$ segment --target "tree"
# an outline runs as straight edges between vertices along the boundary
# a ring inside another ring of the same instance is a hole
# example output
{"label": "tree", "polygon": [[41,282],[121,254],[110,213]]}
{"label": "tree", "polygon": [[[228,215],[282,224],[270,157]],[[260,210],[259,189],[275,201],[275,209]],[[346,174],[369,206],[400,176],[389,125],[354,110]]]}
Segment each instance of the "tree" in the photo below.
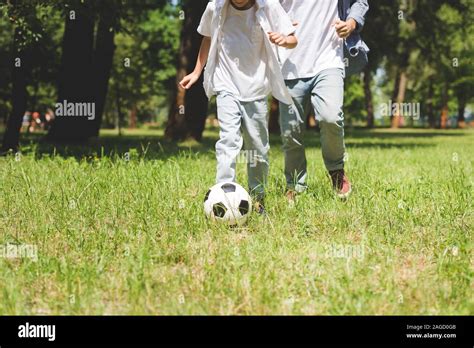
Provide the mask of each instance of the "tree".
{"label": "tree", "polygon": [[363,76],[364,86],[365,103],[367,112],[367,128],[373,128],[375,124],[374,107],[373,103],[372,86],[372,72],[369,66],[367,66],[364,70]]}
{"label": "tree", "polygon": [[11,87],[12,108],[10,116],[7,121],[6,128],[2,144],[2,151],[17,150],[19,145],[19,139],[22,120],[27,108],[28,94],[27,90],[28,80],[32,70],[32,51],[41,36],[41,27],[37,18],[35,9],[36,3],[17,0],[9,2],[7,6],[2,5],[2,10],[10,19],[14,26],[14,35],[11,52],[13,53],[9,60],[9,64],[11,71],[12,82]]}
{"label": "tree", "polygon": [[108,92],[110,75],[112,69],[113,59],[116,47],[114,42],[115,30],[118,25],[117,6],[108,6],[101,14],[99,20],[96,39],[96,48],[94,56],[94,74],[96,82],[94,86],[95,88],[96,116],[92,123],[92,136],[99,136],[100,129]]}
{"label": "tree", "polygon": [[192,138],[198,141],[202,139],[208,108],[208,100],[202,87],[203,77],[187,92],[182,89],[177,87],[179,82],[185,75],[193,70],[198,55],[202,37],[196,31],[202,15],[208,3],[208,0],[188,0],[183,2],[183,8],[186,9],[183,28],[181,34],[181,44],[177,66],[177,76],[169,112],[168,122],[166,127],[165,134],[167,138],[177,141]]}
{"label": "tree", "polygon": [[[71,103],[81,103],[93,104],[95,103],[93,90],[94,86],[93,79],[93,73],[94,31],[95,21],[89,2],[75,4],[67,14],[66,12],[65,27],[62,49],[62,59],[60,71],[60,79],[58,89],[58,103],[62,104],[66,102]],[[56,115],[55,121],[48,134],[48,139],[56,141],[84,141],[91,137],[93,133],[92,125],[88,117],[82,117],[74,111],[68,116],[63,117]]]}
{"label": "tree", "polygon": [[455,96],[457,100],[457,126],[461,128],[465,128],[465,120],[464,116],[466,107],[474,98],[473,89],[474,91],[474,69],[473,65],[474,47],[474,42],[472,38],[474,35],[474,2],[463,0],[457,5],[461,18],[462,25],[451,35],[451,39],[455,41],[453,44],[454,67],[454,79],[451,85]]}
{"label": "tree", "polygon": [[27,88],[28,74],[29,76],[31,63],[29,60],[29,56],[25,49],[18,48],[18,45],[21,39],[21,29],[16,27],[14,41],[17,54],[11,65],[12,67],[12,111],[7,123],[2,146],[2,151],[6,151],[10,150],[17,151],[19,144],[19,138],[23,115],[25,114],[27,106],[27,96],[28,98]]}
{"label": "tree", "polygon": [[[94,107],[95,115],[86,117],[82,114],[77,114],[77,109],[66,117],[57,117],[48,134],[48,139],[53,141],[74,142],[83,142],[91,137],[98,136],[108,90],[108,83],[112,67],[113,56],[115,51],[114,38],[120,15],[121,0],[109,0],[96,3],[89,1],[69,1],[66,8],[60,80],[58,88],[58,103],[88,104]],[[98,28],[96,34],[96,23],[98,17]]]}
{"label": "tree", "polygon": [[[367,112],[367,127],[370,128],[374,127],[375,123],[373,95],[372,91],[373,87],[373,75],[380,66],[383,60],[393,48],[393,43],[397,41],[399,33],[398,4],[395,0],[394,2],[382,2],[372,5],[368,14],[369,17],[364,27],[362,34],[370,49],[369,58],[369,62],[363,73],[363,79],[365,100],[365,104]],[[380,28],[383,28],[383,33],[380,32]]]}
{"label": "tree", "polygon": [[[448,123],[450,102],[455,96],[458,106],[458,121],[462,126],[464,110],[472,94],[473,81],[472,76],[472,64],[473,48],[472,37],[474,33],[473,17],[474,3],[469,0],[454,0],[447,2],[423,0],[418,0],[416,10],[414,14],[418,34],[415,38],[417,48],[421,53],[416,65],[418,78],[426,96],[429,127],[436,127],[435,109],[440,110],[439,127],[446,128]],[[434,21],[438,25],[433,25]]]}
{"label": "tree", "polygon": [[[410,64],[410,58],[414,48],[414,39],[417,35],[416,30],[416,23],[414,19],[415,5],[415,1],[399,1],[399,9],[398,13],[399,25],[399,32],[396,49],[393,55],[389,55],[396,67],[395,82],[395,87],[392,98],[399,106],[404,102],[409,78],[408,71]],[[402,123],[401,108],[397,108],[398,112],[391,116],[391,128],[398,128]]]}
{"label": "tree", "polygon": [[123,26],[128,30],[123,30],[116,35],[117,49],[115,55],[110,86],[110,96],[108,104],[108,111],[117,110],[113,114],[122,114],[120,126],[124,125],[125,118],[122,109],[128,110],[129,119],[128,126],[132,127],[144,119],[148,120],[167,117],[166,109],[171,95],[170,90],[174,90],[176,75],[176,61],[178,54],[181,23],[179,16],[179,8],[165,1],[152,1],[146,8],[142,2],[136,7],[129,7],[125,13]]}

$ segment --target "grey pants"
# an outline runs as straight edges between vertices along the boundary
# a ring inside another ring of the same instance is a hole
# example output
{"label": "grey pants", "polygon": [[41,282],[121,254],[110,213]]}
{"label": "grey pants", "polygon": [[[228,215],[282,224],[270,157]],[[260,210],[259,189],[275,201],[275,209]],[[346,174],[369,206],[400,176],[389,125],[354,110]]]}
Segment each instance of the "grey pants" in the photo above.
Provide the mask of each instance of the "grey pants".
{"label": "grey pants", "polygon": [[313,108],[321,129],[321,144],[323,158],[328,171],[344,169],[345,146],[344,141],[344,115],[342,110],[344,97],[344,80],[345,74],[343,69],[327,69],[312,78],[287,80],[286,84],[293,98],[297,111],[291,106],[280,103],[280,122],[285,160],[285,174],[288,188],[301,192],[306,189],[307,169],[307,163],[304,144],[305,118],[309,111],[309,107]]}
{"label": "grey pants", "polygon": [[217,169],[217,175],[216,179],[217,183],[236,181],[236,162],[247,163],[248,175],[248,184],[251,194],[258,199],[263,199],[269,168],[269,145],[268,122],[267,116],[268,112],[268,107],[266,98],[251,102],[241,102],[231,94],[226,92],[220,92],[217,96],[217,109],[220,131],[220,138],[216,145]]}

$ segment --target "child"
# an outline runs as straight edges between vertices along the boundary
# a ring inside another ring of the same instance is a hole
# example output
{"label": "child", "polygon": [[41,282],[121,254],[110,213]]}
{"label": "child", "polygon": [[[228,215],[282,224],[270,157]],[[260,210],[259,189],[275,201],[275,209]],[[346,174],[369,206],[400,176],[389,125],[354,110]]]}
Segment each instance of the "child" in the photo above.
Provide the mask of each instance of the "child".
{"label": "child", "polygon": [[290,19],[277,0],[217,0],[209,3],[197,31],[204,36],[195,69],[179,83],[182,88],[189,89],[199,78],[205,66],[204,85],[207,96],[217,95],[217,109],[220,131],[220,138],[216,145],[217,169],[217,183],[236,181],[236,161],[243,146],[246,151],[249,190],[256,200],[256,209],[259,214],[264,214],[264,192],[269,166],[269,140],[267,120],[267,96],[270,92],[283,103],[292,104],[292,99],[285,85],[277,55],[276,46],[293,49],[298,44],[294,33],[295,29]]}

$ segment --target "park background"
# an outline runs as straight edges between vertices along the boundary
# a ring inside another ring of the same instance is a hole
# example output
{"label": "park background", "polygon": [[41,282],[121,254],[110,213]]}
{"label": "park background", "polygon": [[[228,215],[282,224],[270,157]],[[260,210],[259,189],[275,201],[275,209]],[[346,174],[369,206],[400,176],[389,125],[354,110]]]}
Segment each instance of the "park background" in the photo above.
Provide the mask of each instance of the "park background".
{"label": "park background", "polygon": [[[347,78],[345,104],[347,156],[345,165],[355,188],[351,199],[344,203],[335,199],[322,161],[317,126],[308,118],[306,141],[309,164],[309,190],[290,208],[284,197],[283,157],[280,148],[277,104],[270,100],[271,167],[265,219],[253,215],[247,225],[233,229],[209,223],[202,212],[202,198],[214,181],[217,132],[214,101],[208,103],[200,84],[187,93],[177,88],[177,81],[193,68],[200,42],[196,27],[208,1],[120,0],[1,0],[0,5],[0,134],[3,154],[0,158],[0,314],[470,314],[474,313],[472,232],[474,228],[473,197],[473,113],[474,2],[469,0],[440,0],[372,1],[363,36],[371,50],[369,66],[359,75]],[[51,123],[42,122],[57,101],[95,102],[97,119],[89,121],[84,117],[58,117]],[[391,102],[420,105],[420,119],[407,115],[381,116],[381,110]],[[239,163],[238,183],[246,183],[244,163]],[[25,113],[39,116],[38,123],[24,122]]]}
{"label": "park background", "polygon": [[[1,7],[0,64],[0,119],[8,126],[3,143],[4,151],[18,146],[17,136],[20,120],[26,111],[42,114],[54,109],[57,101],[93,101],[96,105],[96,120],[89,122],[83,119],[60,118],[48,131],[48,138],[53,141],[85,141],[99,135],[100,128],[115,129],[144,127],[164,129],[166,138],[175,141],[188,139],[201,140],[207,117],[216,113],[213,104],[209,105],[200,84],[187,94],[177,88],[177,81],[193,69],[200,43],[196,29],[207,2],[203,0],[185,1],[121,1],[117,0],[87,1],[57,1],[36,0],[32,1],[7,1]],[[350,127],[413,127],[448,128],[464,127],[472,121],[474,36],[474,3],[468,0],[441,1],[402,0],[385,2],[372,1],[363,37],[370,48],[370,63],[362,74],[347,79],[345,99],[346,125]],[[390,103],[408,103],[420,106],[420,115],[383,115],[383,109]],[[274,134],[279,132],[277,104],[273,101],[269,127]],[[21,67],[15,64],[17,58],[21,58]],[[308,126],[315,126],[309,117]]]}

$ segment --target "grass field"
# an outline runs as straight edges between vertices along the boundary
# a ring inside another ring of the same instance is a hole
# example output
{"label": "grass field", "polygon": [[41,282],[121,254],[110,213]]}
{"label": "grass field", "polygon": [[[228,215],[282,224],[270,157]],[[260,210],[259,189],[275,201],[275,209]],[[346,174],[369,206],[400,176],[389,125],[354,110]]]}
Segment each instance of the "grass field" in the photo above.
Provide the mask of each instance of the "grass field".
{"label": "grass field", "polygon": [[[178,146],[165,143],[158,132],[136,131],[119,138],[108,132],[88,150],[75,147],[55,149],[32,138],[24,143],[21,156],[0,157],[0,247],[0,314],[390,314],[474,314],[473,281],[473,241],[474,131],[382,130],[373,131],[353,130],[347,134],[348,156],[347,168],[354,187],[354,194],[345,204],[334,198],[322,164],[318,133],[307,133],[310,176],[308,193],[300,197],[295,207],[288,207],[285,198],[279,137],[272,138],[271,173],[267,199],[268,219],[253,215],[246,227],[229,229],[206,221],[202,208],[203,195],[214,182],[215,164],[213,149],[216,133],[208,130],[204,144],[182,144]],[[245,168],[239,165],[239,182],[246,184]]]}

